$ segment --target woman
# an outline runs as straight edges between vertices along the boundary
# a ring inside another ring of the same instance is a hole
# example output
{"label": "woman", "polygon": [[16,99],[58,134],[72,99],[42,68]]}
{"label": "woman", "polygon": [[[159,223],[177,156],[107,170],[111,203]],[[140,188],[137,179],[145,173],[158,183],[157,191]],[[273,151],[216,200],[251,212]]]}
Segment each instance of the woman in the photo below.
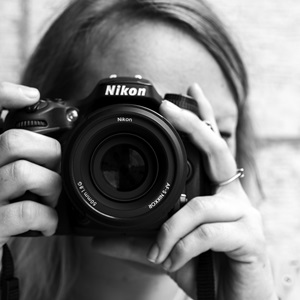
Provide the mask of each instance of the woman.
{"label": "woman", "polygon": [[[25,71],[23,85],[36,87],[44,98],[82,99],[89,94],[99,80],[113,74],[121,76],[132,76],[138,74],[150,80],[162,95],[168,92],[191,95],[198,102],[200,118],[164,100],[159,111],[179,130],[185,132],[206,158],[206,173],[217,186],[215,195],[208,197],[195,197],[163,224],[156,239],[125,237],[60,237],[24,239],[14,239],[11,245],[16,259],[17,273],[21,280],[21,299],[181,299],[196,298],[195,257],[209,249],[222,253],[215,258],[217,299],[276,299],[259,213],[253,207],[238,179],[234,180],[237,168],[235,160],[246,169],[245,188],[256,196],[255,177],[249,155],[251,149],[245,100],[247,92],[247,81],[245,71],[239,56],[218,19],[203,1],[196,0],[168,1],[95,0],[91,1],[74,1],[50,28],[42,40]],[[61,190],[61,179],[58,174],[61,153],[58,142],[48,137],[21,130],[12,130],[4,133],[1,138],[1,203],[2,245],[7,242],[10,236],[30,230],[38,230],[48,237],[56,231],[57,217],[54,209]],[[3,84],[1,91],[2,106],[9,109],[22,107],[37,101],[39,97],[36,90],[30,90],[27,99],[20,92],[29,89]],[[43,203],[24,201],[12,204],[7,202],[21,195],[28,190],[40,196]]]}

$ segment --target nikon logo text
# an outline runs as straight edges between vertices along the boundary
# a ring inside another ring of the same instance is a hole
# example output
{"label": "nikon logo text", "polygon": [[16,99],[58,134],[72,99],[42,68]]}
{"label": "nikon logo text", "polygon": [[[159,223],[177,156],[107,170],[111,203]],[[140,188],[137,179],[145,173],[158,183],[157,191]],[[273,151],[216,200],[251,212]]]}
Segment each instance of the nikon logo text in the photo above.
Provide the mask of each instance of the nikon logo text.
{"label": "nikon logo text", "polygon": [[128,87],[125,85],[107,85],[106,88],[105,95],[108,96],[145,96],[146,94],[146,88],[142,88]]}
{"label": "nikon logo text", "polygon": [[118,117],[117,120],[119,122],[132,122],[133,121],[132,118]]}
{"label": "nikon logo text", "polygon": [[162,201],[167,194],[171,186],[168,182],[167,182],[164,188],[159,196],[154,201],[149,204],[148,205],[149,209],[152,209],[158,204]]}

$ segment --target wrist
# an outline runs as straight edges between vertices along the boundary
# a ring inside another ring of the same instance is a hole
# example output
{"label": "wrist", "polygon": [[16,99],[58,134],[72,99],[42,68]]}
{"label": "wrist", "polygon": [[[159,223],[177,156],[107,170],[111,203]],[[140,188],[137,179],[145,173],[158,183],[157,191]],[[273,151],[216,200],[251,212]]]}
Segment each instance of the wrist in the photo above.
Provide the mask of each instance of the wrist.
{"label": "wrist", "polygon": [[217,292],[217,300],[224,300],[279,300],[278,296],[277,296],[270,263],[269,258],[265,254],[249,262],[234,261],[225,256],[220,260],[219,273]]}

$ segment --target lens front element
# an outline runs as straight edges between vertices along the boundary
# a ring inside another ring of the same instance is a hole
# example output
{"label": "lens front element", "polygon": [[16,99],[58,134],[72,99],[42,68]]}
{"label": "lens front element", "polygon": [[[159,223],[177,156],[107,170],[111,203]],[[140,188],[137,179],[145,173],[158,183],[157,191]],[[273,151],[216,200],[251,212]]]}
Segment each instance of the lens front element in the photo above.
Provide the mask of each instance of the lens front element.
{"label": "lens front element", "polygon": [[134,190],[141,185],[144,181],[148,168],[142,154],[136,149],[135,149],[130,145],[124,144],[120,144],[112,147],[104,154],[100,168],[104,178],[106,182],[118,191],[125,192]]}
{"label": "lens front element", "polygon": [[137,134],[127,132],[112,134],[112,135],[104,139],[96,148],[92,156],[90,168],[92,172],[93,181],[99,192],[114,201],[133,201],[146,195],[158,179],[159,164],[155,150],[148,142]]}

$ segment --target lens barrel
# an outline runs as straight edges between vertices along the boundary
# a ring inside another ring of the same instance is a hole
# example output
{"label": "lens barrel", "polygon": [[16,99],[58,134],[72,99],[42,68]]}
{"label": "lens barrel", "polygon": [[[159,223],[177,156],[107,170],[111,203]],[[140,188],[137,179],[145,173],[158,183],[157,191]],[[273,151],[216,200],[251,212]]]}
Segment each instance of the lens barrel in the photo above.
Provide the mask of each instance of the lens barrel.
{"label": "lens barrel", "polygon": [[131,104],[115,104],[101,109],[90,115],[75,128],[66,144],[63,155],[63,168],[64,187],[69,198],[77,209],[95,222],[107,227],[118,227],[133,228],[150,227],[165,218],[174,207],[184,189],[186,178],[186,171],[187,160],[184,146],[178,133],[170,123],[156,112],[145,107]]}

